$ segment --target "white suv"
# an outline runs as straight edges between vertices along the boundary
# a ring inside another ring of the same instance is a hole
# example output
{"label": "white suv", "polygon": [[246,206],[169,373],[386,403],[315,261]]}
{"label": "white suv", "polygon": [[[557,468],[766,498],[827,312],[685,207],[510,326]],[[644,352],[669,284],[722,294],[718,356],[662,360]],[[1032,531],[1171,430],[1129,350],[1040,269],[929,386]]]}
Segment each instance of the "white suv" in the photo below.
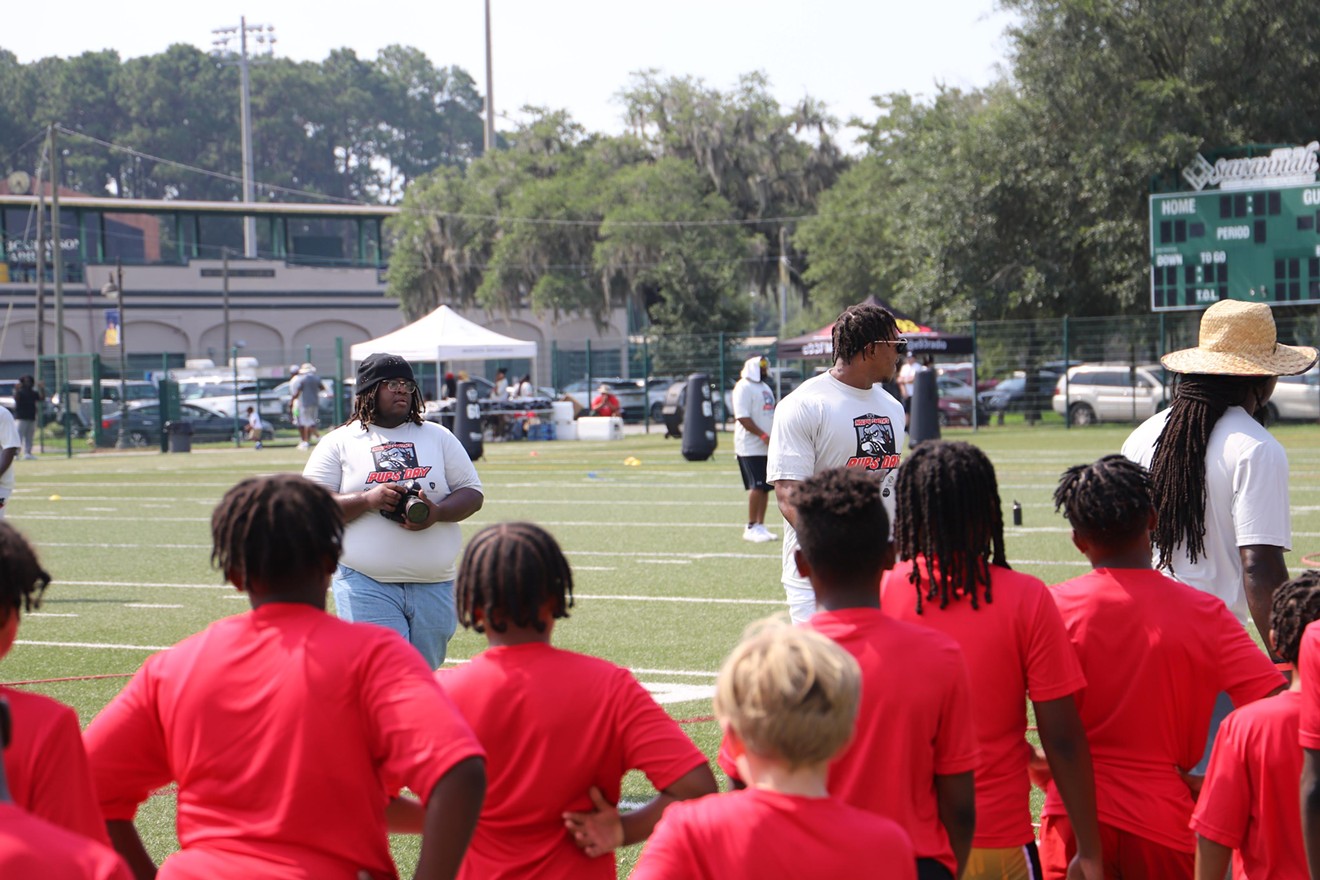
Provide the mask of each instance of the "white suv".
{"label": "white suv", "polygon": [[1280,377],[1268,405],[1270,423],[1281,420],[1296,420],[1313,421],[1320,420],[1320,367],[1312,367],[1309,371],[1301,375]]}
{"label": "white suv", "polygon": [[1052,400],[1053,411],[1066,417],[1071,425],[1082,426],[1102,421],[1140,421],[1167,407],[1172,391],[1162,381],[1162,367],[1132,367],[1126,364],[1083,364],[1069,369],[1066,375],[1058,380]]}

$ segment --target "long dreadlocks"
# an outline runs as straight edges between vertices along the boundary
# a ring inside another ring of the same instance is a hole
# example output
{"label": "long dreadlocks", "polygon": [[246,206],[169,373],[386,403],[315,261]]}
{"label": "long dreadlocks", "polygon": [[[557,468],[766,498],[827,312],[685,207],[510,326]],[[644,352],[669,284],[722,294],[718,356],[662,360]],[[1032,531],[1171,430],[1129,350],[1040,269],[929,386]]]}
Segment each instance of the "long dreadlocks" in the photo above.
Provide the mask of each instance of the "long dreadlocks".
{"label": "long dreadlocks", "polygon": [[[992,602],[990,564],[1006,568],[1001,504],[994,467],[980,449],[965,442],[929,441],[918,445],[900,465],[896,486],[896,518],[895,539],[900,557],[914,562],[910,580],[917,588],[917,613],[922,613],[921,578],[927,579],[926,600],[940,599],[940,608],[946,608],[951,599],[969,597],[973,609],[979,608],[978,586],[984,589],[984,601]],[[916,564],[919,556],[924,560],[924,571]]]}
{"label": "long dreadlocks", "polygon": [[1093,463],[1070,467],[1063,474],[1053,497],[1056,512],[1062,511],[1074,529],[1079,533],[1111,545],[1123,543],[1146,529],[1153,506],[1149,476],[1144,467],[1118,454],[1110,454]]}
{"label": "long dreadlocks", "polygon": [[[540,611],[549,600],[553,619],[567,618],[573,605],[571,568],[555,539],[541,527],[528,522],[509,522],[488,526],[472,538],[464,552],[455,583],[458,620],[465,627],[484,633],[487,625],[496,632],[505,632],[510,624],[520,627],[534,626],[538,632],[545,632],[545,624],[540,619]],[[482,611],[482,620],[477,620],[474,611]]]}
{"label": "long dreadlocks", "polygon": [[1312,569],[1305,571],[1297,577],[1282,584],[1275,592],[1272,605],[1271,622],[1275,652],[1284,662],[1298,664],[1302,637],[1308,625],[1320,618],[1320,571]]}
{"label": "long dreadlocks", "polygon": [[834,322],[832,333],[833,353],[835,358],[848,364],[869,345],[879,340],[889,339],[897,335],[897,325],[893,315],[885,308],[869,303],[862,303],[847,307]]}
{"label": "long dreadlocks", "polygon": [[1152,493],[1157,513],[1156,526],[1152,534],[1152,544],[1158,552],[1157,568],[1168,568],[1177,547],[1182,546],[1191,562],[1196,562],[1205,552],[1206,457],[1209,436],[1219,419],[1230,406],[1242,405],[1253,390],[1270,381],[1274,377],[1184,374],[1179,381],[1165,426],[1155,444],[1150,468]]}
{"label": "long dreadlocks", "polygon": [[[359,421],[364,429],[373,422],[376,414],[376,402],[380,387],[382,383],[378,382],[368,390],[360,390],[355,396],[354,409],[343,425],[348,425],[355,421]],[[423,401],[420,386],[414,383],[408,420],[414,424],[422,424]]]}

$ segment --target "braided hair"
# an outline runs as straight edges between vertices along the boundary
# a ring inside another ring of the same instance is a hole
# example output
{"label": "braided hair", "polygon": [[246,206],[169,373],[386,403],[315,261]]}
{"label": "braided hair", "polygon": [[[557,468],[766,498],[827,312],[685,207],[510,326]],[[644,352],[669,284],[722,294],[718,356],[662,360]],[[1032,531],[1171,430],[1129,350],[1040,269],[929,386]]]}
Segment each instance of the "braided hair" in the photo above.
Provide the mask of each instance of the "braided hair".
{"label": "braided hair", "polygon": [[1279,586],[1274,593],[1270,625],[1273,632],[1274,649],[1278,657],[1288,663],[1296,665],[1299,660],[1302,637],[1308,625],[1320,618],[1320,571],[1310,569]]}
{"label": "braided hair", "polygon": [[929,601],[939,597],[941,610],[953,599],[969,598],[973,609],[979,608],[978,586],[984,590],[984,602],[992,602],[990,564],[1006,568],[1001,504],[993,465],[980,449],[966,442],[932,440],[918,445],[901,464],[897,476],[895,541],[901,558],[914,562],[910,580],[917,589],[917,614],[922,613],[922,572],[917,557],[924,559],[924,576],[928,583],[924,598]]}
{"label": "braided hair", "polygon": [[34,549],[19,531],[7,523],[0,521],[0,623],[7,622],[10,614],[18,614],[20,610],[29,612],[40,607],[42,597],[52,578],[41,566]]}
{"label": "braided hair", "polygon": [[1064,471],[1053,497],[1056,512],[1062,511],[1076,532],[1111,545],[1121,544],[1146,530],[1153,507],[1149,476],[1144,467],[1118,454],[1110,454],[1091,464],[1076,465]]}
{"label": "braided hair", "polygon": [[[343,425],[348,425],[356,421],[360,422],[364,430],[373,422],[376,415],[376,402],[381,382],[390,380],[381,380],[368,389],[359,389],[354,398],[354,409]],[[410,413],[407,420],[418,425],[423,423],[422,413],[424,404],[421,393],[420,386],[415,381],[411,399]]]}
{"label": "braided hair", "polygon": [[866,347],[877,340],[889,339],[897,336],[898,330],[894,316],[885,308],[869,303],[862,303],[847,307],[834,322],[832,333],[833,353],[835,358],[846,364],[851,362],[853,358],[861,354]]}
{"label": "braided hair", "polygon": [[879,572],[888,553],[887,542],[875,538],[889,533],[889,519],[882,500],[880,484],[873,476],[859,469],[835,468],[817,474],[798,485],[792,495],[792,504],[797,514],[796,532],[799,545],[812,568],[844,574]]}
{"label": "braided hair", "polygon": [[212,565],[225,574],[237,589],[246,591],[252,583],[275,588],[283,581],[296,581],[327,570],[327,561],[337,561],[341,553],[344,523],[340,507],[326,489],[298,475],[280,474],[274,476],[246,478],[226,493],[212,515]]}
{"label": "braided hair", "polygon": [[1150,468],[1152,491],[1157,513],[1156,526],[1152,534],[1153,547],[1158,551],[1157,568],[1169,568],[1176,548],[1181,544],[1191,562],[1195,563],[1205,552],[1206,457],[1209,435],[1228,407],[1242,404],[1253,390],[1273,377],[1185,374],[1179,380],[1167,420],[1155,445]]}
{"label": "braided hair", "polygon": [[[529,522],[509,522],[488,526],[472,538],[465,551],[456,577],[456,599],[458,619],[464,627],[483,633],[488,625],[496,632],[505,633],[509,625],[534,628],[539,632],[546,632],[540,613],[548,600],[552,605],[552,618],[569,618],[568,608],[573,607],[571,568],[557,542],[546,530]],[[482,612],[480,621],[476,616],[477,608]]]}

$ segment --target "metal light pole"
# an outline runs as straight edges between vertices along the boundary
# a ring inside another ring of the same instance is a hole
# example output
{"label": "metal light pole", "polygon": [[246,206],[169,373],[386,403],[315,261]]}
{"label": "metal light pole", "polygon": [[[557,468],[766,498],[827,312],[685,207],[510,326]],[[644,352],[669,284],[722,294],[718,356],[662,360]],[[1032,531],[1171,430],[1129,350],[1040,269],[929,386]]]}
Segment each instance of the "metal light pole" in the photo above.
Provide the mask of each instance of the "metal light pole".
{"label": "metal light pole", "polygon": [[[230,41],[237,35],[239,47],[236,62],[240,70],[241,108],[242,171],[243,203],[255,202],[253,170],[252,130],[250,96],[250,59],[248,51],[248,35],[253,34],[254,42],[265,45],[265,55],[273,55],[275,39],[273,25],[247,25],[245,17],[241,17],[239,26],[213,29],[213,54],[224,58],[234,54],[229,47]],[[249,214],[244,216],[244,257],[251,259],[257,257],[257,245],[255,217]]]}
{"label": "metal light pole", "polygon": [[117,258],[115,273],[102,288],[102,294],[117,301],[119,365],[121,393],[120,400],[120,415],[116,448],[122,449],[129,446],[125,426],[128,415],[126,345],[126,317],[125,308],[126,296],[123,285],[122,264],[121,260]]}
{"label": "metal light pole", "polygon": [[485,0],[485,37],[486,59],[486,76],[487,88],[485,104],[484,153],[490,153],[496,149],[495,121],[495,112],[493,94],[493,71],[491,25],[490,0]]}
{"label": "metal light pole", "polygon": [[222,350],[226,351],[230,350],[230,326],[229,253],[228,248],[222,248],[222,281],[223,303],[223,318],[224,334]]}

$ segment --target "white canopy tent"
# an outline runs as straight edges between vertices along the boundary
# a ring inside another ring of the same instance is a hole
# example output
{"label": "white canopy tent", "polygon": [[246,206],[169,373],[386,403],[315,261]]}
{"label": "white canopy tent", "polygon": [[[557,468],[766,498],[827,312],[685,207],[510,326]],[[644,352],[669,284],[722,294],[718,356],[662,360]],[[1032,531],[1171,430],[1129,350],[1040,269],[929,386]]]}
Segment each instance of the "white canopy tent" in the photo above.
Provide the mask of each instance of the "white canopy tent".
{"label": "white canopy tent", "polygon": [[505,336],[471,322],[446,305],[442,305],[431,313],[399,329],[374,339],[352,345],[350,349],[351,360],[357,362],[376,352],[399,355],[412,362],[440,362],[470,360],[494,360],[510,358],[529,358],[535,363],[538,343]]}

